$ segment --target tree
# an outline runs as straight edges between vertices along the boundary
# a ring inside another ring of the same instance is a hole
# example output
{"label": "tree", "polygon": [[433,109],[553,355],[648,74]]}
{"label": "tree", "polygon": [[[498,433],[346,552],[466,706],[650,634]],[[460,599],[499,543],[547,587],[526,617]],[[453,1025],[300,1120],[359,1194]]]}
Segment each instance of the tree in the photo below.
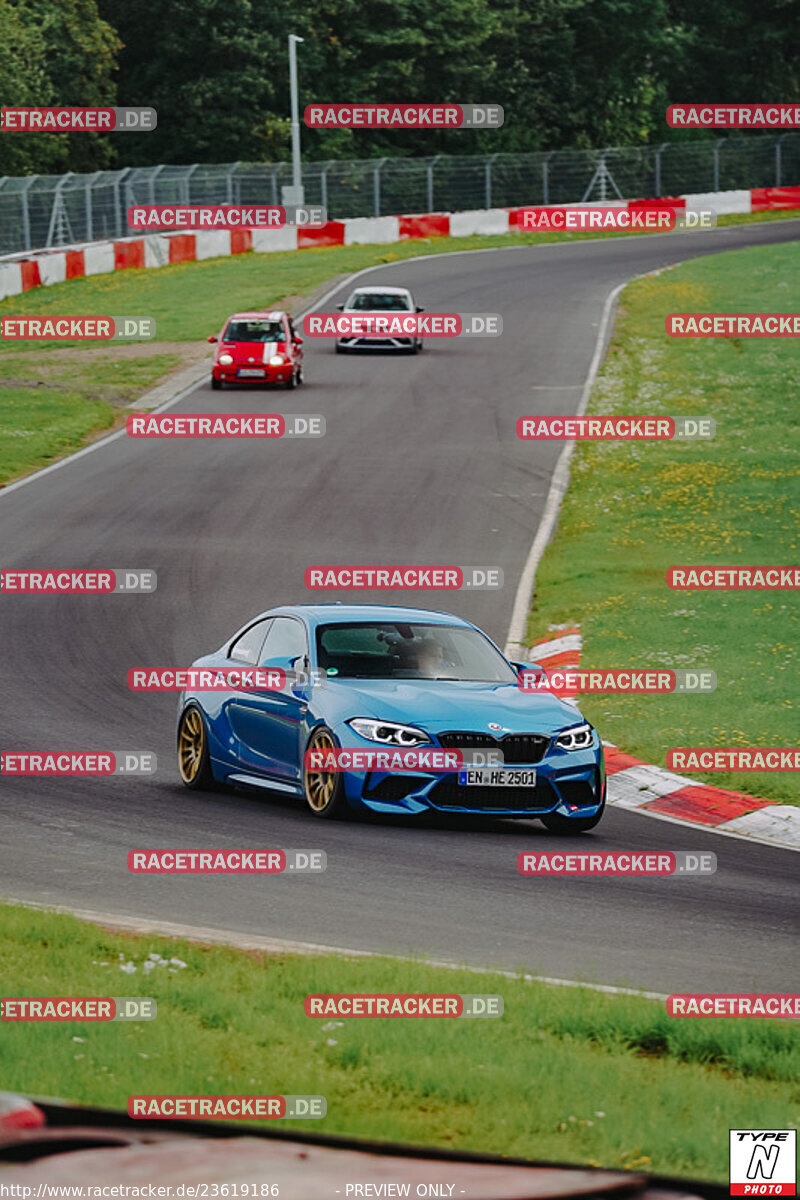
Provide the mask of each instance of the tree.
{"label": "tree", "polygon": [[285,113],[288,101],[276,94],[276,68],[287,56],[284,28],[274,7],[262,12],[251,0],[170,0],[170,4],[154,5],[147,0],[101,0],[101,13],[117,30],[124,46],[120,58],[119,104],[127,106],[154,106],[159,116],[155,132],[113,135],[117,151],[126,164],[157,163],[225,162],[270,158],[285,136],[276,112]]}

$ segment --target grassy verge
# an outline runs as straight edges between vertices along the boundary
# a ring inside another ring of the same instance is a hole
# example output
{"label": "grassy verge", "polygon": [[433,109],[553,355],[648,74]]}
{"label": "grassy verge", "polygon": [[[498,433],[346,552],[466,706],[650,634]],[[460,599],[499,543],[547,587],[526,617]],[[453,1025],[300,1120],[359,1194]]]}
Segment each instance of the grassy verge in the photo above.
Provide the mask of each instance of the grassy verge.
{"label": "grassy verge", "polygon": [[[182,364],[201,359],[208,348],[202,344],[206,337],[217,332],[226,316],[238,309],[284,306],[291,309],[327,281],[364,268],[425,255],[463,250],[629,236],[624,233],[530,233],[522,234],[429,239],[378,246],[341,247],[266,255],[250,254],[146,270],[131,270],[76,280],[31,291],[0,302],[0,315],[98,315],[118,313],[156,317],[158,340],[110,351],[107,345],[84,343],[0,342],[0,485],[79,447],[103,429],[121,422],[123,406]],[[82,399],[80,429],[73,440],[63,441],[60,425],[63,398],[59,384],[64,378]],[[11,387],[38,393],[37,406],[44,413],[50,400],[55,421],[34,427],[25,419],[26,405],[20,407]],[[793,213],[769,212],[720,217],[720,226],[783,219]],[[24,443],[29,449],[35,436],[38,447],[35,457],[20,451]],[[196,343],[180,354],[176,343]],[[102,423],[96,422],[97,405],[101,405]],[[634,236],[653,236],[643,231]]]}
{"label": "grassy verge", "polygon": [[[124,1109],[130,1093],[306,1093],[326,1096],[329,1115],[322,1121],[284,1123],[315,1131],[720,1179],[726,1175],[728,1127],[786,1128],[800,1121],[800,1032],[789,1022],[729,1020],[669,1020],[662,1002],[553,987],[504,977],[377,959],[275,957],[172,940],[114,933],[62,915],[3,905],[0,938],[5,995],[147,995],[158,1000],[158,1018],[144,1023],[7,1023],[2,1027],[4,1088]],[[312,1020],[304,1016],[303,1001],[307,992],[492,992],[504,995],[505,1016],[487,1020]],[[154,953],[173,963],[145,970],[143,965]]]}
{"label": "grassy verge", "polygon": [[[581,707],[609,741],[624,729],[624,750],[662,766],[669,746],[790,746],[796,743],[796,705],[798,605],[789,592],[670,592],[664,580],[668,566],[683,564],[792,564],[798,561],[798,472],[800,468],[800,430],[792,418],[800,385],[800,359],[792,339],[668,338],[663,320],[670,311],[797,311],[800,307],[800,246],[790,243],[711,256],[632,283],[623,292],[612,343],[589,405],[589,412],[713,416],[718,424],[714,441],[678,444],[578,443],[557,533],[540,566],[529,634],[541,635],[551,623],[581,623],[585,665],[711,667],[718,675],[717,692],[703,696],[586,696]],[[707,782],[782,802],[800,803],[796,780],[790,774],[701,774]]]}

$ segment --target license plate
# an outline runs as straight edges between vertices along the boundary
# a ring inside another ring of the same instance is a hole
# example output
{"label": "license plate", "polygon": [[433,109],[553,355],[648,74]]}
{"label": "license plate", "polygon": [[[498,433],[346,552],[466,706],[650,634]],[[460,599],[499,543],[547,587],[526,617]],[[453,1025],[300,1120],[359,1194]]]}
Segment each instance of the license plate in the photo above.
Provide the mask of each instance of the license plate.
{"label": "license plate", "polygon": [[536,787],[536,769],[490,768],[476,768],[459,771],[459,784],[464,786],[497,787]]}
{"label": "license plate", "polygon": [[264,373],[265,373],[263,368],[255,369],[247,368],[249,369],[238,369],[238,377],[263,377]]}

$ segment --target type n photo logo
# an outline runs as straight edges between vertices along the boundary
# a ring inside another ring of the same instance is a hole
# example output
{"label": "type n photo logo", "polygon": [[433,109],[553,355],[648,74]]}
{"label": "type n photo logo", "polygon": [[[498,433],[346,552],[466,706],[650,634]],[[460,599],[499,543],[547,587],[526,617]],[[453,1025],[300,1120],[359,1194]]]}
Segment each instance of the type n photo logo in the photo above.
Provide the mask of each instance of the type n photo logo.
{"label": "type n photo logo", "polygon": [[730,1196],[769,1196],[796,1197],[796,1130],[730,1130]]}

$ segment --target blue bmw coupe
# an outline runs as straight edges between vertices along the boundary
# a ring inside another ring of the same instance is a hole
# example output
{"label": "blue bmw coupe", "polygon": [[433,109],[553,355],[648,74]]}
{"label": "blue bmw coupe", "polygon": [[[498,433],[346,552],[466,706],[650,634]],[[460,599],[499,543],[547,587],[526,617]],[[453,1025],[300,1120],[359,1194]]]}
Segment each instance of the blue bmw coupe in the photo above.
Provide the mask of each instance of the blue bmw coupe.
{"label": "blue bmw coupe", "polygon": [[[391,606],[321,604],[277,607],[251,620],[217,651],[194,662],[194,668],[230,669],[246,665],[285,673],[285,686],[274,691],[184,691],[179,698],[177,744],[180,775],[186,786],[249,785],[304,798],[313,816],[338,819],[352,810],[386,814],[452,813],[541,820],[551,832],[570,833],[592,829],[604,813],[606,784],[602,744],[596,732],[575,707],[546,692],[527,692],[518,687],[519,672],[538,665],[508,661],[490,639],[474,625],[447,613]],[[378,749],[441,748],[463,751],[470,770],[325,770],[331,754]]]}

